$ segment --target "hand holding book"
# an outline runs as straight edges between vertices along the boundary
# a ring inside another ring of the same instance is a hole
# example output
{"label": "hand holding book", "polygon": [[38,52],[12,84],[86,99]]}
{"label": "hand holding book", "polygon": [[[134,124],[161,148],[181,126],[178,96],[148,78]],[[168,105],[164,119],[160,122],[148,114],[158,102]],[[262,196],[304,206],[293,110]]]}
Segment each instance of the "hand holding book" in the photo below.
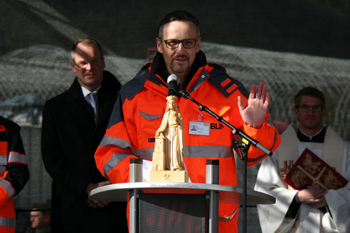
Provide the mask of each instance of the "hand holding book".
{"label": "hand holding book", "polygon": [[330,189],[338,189],[343,187],[349,182],[347,180],[315,154],[309,150],[305,149],[287,175],[284,180],[286,183],[295,189],[300,190],[304,188],[308,185],[314,185],[318,184],[322,188],[327,190]]}

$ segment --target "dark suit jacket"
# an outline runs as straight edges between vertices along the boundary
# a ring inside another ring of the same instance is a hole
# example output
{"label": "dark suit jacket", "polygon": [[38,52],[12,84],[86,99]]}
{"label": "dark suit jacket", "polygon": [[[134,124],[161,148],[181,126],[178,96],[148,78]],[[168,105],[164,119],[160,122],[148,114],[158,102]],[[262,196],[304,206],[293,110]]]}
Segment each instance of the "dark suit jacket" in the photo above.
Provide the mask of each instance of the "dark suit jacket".
{"label": "dark suit jacket", "polygon": [[81,87],[76,78],[70,88],[65,92],[47,101],[45,105],[43,114],[42,137],[42,156],[45,167],[48,172],[53,179],[52,208],[52,232],[62,232],[59,222],[61,221],[66,232],[127,232],[126,215],[126,203],[111,203],[107,207],[99,209],[94,209],[87,204],[88,195],[85,190],[88,184],[101,182],[106,180],[96,168],[94,157],[94,153],[105,133],[112,110],[117,97],[118,92],[121,86],[120,82],[110,73],[104,70],[104,77],[101,88],[98,91],[98,115],[97,124],[95,123],[93,109],[89,103],[84,99]]}

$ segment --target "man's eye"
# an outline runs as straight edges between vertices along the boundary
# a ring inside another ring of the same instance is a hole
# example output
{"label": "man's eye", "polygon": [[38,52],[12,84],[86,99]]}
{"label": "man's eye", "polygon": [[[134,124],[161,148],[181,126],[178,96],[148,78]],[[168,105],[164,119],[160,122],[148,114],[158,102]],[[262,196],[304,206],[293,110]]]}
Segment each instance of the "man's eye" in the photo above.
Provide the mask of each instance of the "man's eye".
{"label": "man's eye", "polygon": [[177,45],[178,43],[178,41],[169,41],[168,44],[171,45]]}
{"label": "man's eye", "polygon": [[192,46],[193,44],[193,42],[191,41],[185,41],[182,43],[186,46]]}

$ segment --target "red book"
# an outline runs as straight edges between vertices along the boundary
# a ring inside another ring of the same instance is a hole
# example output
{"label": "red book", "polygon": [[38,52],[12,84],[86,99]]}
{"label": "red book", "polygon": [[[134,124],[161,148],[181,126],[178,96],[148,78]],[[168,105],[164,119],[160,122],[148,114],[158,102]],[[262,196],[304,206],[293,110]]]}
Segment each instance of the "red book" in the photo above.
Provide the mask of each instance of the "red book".
{"label": "red book", "polygon": [[333,189],[335,190],[344,187],[349,181],[346,179],[320,158],[308,149],[305,149],[287,175],[284,179],[284,181],[295,189],[300,190],[304,188],[308,185],[312,185],[319,184],[322,188],[327,189]]}

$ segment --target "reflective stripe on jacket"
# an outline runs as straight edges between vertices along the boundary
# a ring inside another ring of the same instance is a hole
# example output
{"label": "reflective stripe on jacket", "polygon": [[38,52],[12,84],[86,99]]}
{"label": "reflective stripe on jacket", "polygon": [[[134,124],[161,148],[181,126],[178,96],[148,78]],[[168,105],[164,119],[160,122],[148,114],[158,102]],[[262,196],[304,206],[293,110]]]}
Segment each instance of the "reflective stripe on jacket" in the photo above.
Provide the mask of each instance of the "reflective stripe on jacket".
{"label": "reflective stripe on jacket", "polygon": [[15,232],[16,218],[16,214],[14,208],[13,199],[10,200],[10,201],[2,205],[0,209],[0,232],[13,233]]}

